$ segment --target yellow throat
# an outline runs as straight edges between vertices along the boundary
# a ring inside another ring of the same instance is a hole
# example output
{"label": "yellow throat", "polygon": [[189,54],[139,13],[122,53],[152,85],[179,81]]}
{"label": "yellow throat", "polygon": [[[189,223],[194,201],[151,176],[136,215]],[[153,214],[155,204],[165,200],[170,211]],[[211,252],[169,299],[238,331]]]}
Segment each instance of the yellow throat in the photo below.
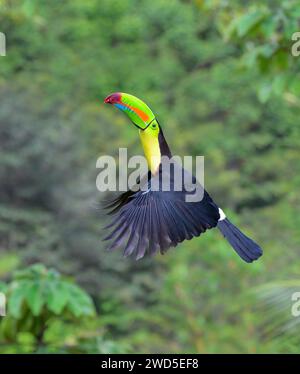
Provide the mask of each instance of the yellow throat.
{"label": "yellow throat", "polygon": [[146,159],[147,159],[148,166],[150,170],[153,175],[157,172],[161,161],[161,154],[158,137],[158,133],[153,133],[153,132],[150,127],[143,131],[141,130],[139,131],[142,144]]}

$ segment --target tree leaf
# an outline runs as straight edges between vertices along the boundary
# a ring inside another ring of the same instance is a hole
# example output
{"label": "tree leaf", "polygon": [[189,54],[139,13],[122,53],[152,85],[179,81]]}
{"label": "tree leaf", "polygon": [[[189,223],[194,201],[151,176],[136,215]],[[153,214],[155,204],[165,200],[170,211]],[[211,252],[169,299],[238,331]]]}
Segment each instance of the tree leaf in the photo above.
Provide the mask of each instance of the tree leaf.
{"label": "tree leaf", "polygon": [[68,300],[68,293],[66,288],[61,286],[58,282],[54,282],[49,285],[49,291],[47,303],[49,310],[55,313],[56,314],[60,314],[66,305]]}
{"label": "tree leaf", "polygon": [[12,289],[12,291],[8,298],[8,314],[13,317],[19,319],[21,316],[21,310],[23,302],[25,298],[24,292],[24,288],[26,288],[26,284],[24,281],[23,287],[18,286]]}
{"label": "tree leaf", "polygon": [[68,284],[64,285],[67,287],[69,293],[68,304],[67,304],[70,311],[77,317],[78,317],[86,315],[86,316],[90,316],[94,314],[94,307],[91,298],[77,286],[72,284]]}
{"label": "tree leaf", "polygon": [[237,23],[237,33],[239,37],[243,37],[244,36],[255,26],[260,22],[262,21],[265,15],[265,13],[258,9],[253,11],[242,16]]}
{"label": "tree leaf", "polygon": [[26,295],[26,299],[28,307],[30,308],[34,316],[38,316],[40,313],[44,303],[42,288],[43,287],[43,283],[41,284],[34,282],[35,283],[31,283],[27,290]]}

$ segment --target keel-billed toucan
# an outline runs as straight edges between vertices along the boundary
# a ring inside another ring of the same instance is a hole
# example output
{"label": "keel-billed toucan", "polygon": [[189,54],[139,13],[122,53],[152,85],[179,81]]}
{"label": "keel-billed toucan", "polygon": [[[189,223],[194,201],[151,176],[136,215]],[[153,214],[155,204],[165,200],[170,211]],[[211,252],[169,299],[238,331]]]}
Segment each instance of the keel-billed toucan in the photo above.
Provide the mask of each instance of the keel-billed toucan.
{"label": "keel-billed toucan", "polygon": [[[112,230],[105,240],[111,240],[110,249],[120,247],[124,248],[124,256],[134,255],[138,259],[143,257],[146,253],[153,254],[159,251],[163,253],[168,249],[187,239],[191,239],[216,226],[242,259],[249,263],[259,258],[262,254],[261,248],[230,222],[224,213],[216,204],[207,192],[202,187],[203,193],[202,201],[193,202],[187,201],[186,196],[192,192],[184,187],[179,191],[172,187],[174,168],[170,169],[169,176],[171,186],[169,192],[158,188],[152,189],[152,181],[164,179],[164,170],[161,159],[171,160],[172,156],[161,127],[151,109],[141,100],[129,94],[117,92],[108,96],[104,102],[115,106],[126,114],[134,125],[139,129],[140,137],[149,168],[148,175],[139,182],[140,189],[129,190],[122,194],[108,205],[114,215],[112,223],[107,227]],[[145,189],[140,187],[146,184]]]}

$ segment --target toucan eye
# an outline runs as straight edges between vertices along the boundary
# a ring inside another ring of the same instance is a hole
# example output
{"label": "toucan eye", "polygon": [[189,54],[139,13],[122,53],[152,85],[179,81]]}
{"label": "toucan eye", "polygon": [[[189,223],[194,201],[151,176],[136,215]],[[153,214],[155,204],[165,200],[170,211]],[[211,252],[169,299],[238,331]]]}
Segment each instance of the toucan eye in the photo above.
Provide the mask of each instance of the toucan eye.
{"label": "toucan eye", "polygon": [[151,127],[154,129],[156,129],[156,124],[152,124]]}

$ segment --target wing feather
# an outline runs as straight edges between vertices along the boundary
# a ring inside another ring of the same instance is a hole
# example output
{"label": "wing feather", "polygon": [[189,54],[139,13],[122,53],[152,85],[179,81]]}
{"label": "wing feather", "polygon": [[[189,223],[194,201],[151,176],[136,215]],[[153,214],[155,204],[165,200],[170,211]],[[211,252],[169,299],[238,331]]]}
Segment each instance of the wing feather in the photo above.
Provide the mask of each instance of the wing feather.
{"label": "wing feather", "polygon": [[148,174],[147,182],[149,187],[145,193],[138,189],[137,193],[130,190],[113,200],[111,204],[107,204],[114,216],[113,220],[106,228],[112,230],[104,239],[112,241],[108,249],[112,250],[119,247],[123,247],[123,255],[126,257],[134,254],[137,259],[143,258],[147,252],[152,255],[158,251],[164,253],[171,247],[175,247],[179,243],[185,240],[189,240],[202,234],[207,230],[217,225],[219,218],[219,212],[217,206],[206,191],[204,191],[203,199],[198,202],[185,202],[186,191],[172,191],[168,192],[151,190],[151,182]]}

